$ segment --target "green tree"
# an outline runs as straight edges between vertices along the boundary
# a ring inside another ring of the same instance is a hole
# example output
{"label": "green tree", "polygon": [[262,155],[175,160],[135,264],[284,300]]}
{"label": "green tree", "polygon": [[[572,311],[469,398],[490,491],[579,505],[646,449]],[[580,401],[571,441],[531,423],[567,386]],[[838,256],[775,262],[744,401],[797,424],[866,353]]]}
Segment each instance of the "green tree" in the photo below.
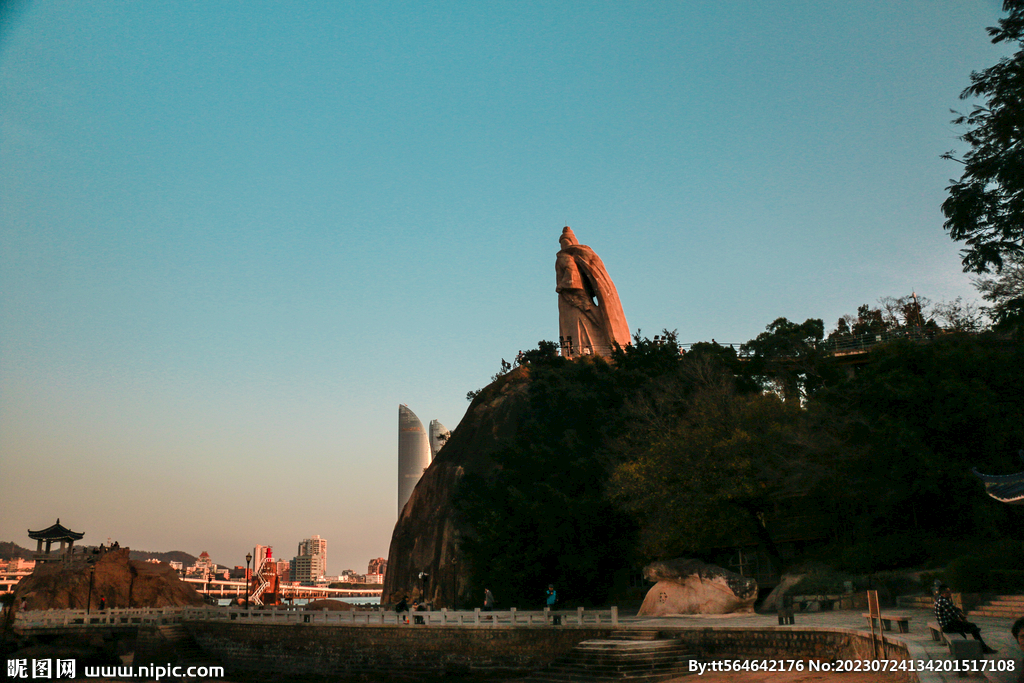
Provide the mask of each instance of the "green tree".
{"label": "green tree", "polygon": [[1019,346],[1009,346],[997,339],[948,335],[924,345],[898,340],[873,349],[868,363],[846,380],[815,395],[814,404],[829,407],[843,416],[840,436],[858,452],[845,471],[842,493],[851,541],[865,541],[880,535],[909,531],[937,536],[984,537],[1000,533],[1017,533],[1007,516],[1022,514],[986,497],[980,484],[970,473],[972,466],[993,474],[1008,473],[1015,464],[1010,456],[1024,443],[1024,405],[1019,387],[1024,383],[1024,363]]}
{"label": "green tree", "polygon": [[[941,206],[946,219],[944,226],[952,238],[967,245],[962,252],[964,270],[981,273],[1000,269],[1008,256],[1021,253],[1024,236],[1024,50],[1020,50],[983,71],[971,73],[971,84],[961,94],[962,99],[981,97],[985,105],[975,105],[970,113],[957,116],[952,123],[968,128],[960,139],[970,145],[970,150],[959,160],[950,152],[943,156],[963,163],[962,176],[948,187],[949,195]],[[1004,0],[1003,9],[1009,14],[987,30],[994,43],[1013,43],[1024,47],[1024,0]]]}
{"label": "green tree", "polygon": [[987,310],[996,330],[1024,330],[1024,254],[1013,254],[1005,259],[1000,273],[996,276],[977,278],[974,283],[984,299],[993,304]]}
{"label": "green tree", "polygon": [[716,376],[697,361],[690,370],[690,381],[686,399],[661,410],[647,405],[638,413],[642,418],[630,440],[630,456],[617,467],[608,488],[617,504],[637,519],[640,526],[640,554],[646,559],[672,557],[754,541],[781,570],[783,563],[770,527],[774,517],[792,501],[814,495],[834,476],[837,451],[823,429],[810,430],[810,415],[796,403],[785,403],[773,394],[739,394],[721,365]]}
{"label": "green tree", "polygon": [[811,394],[825,384],[834,374],[828,354],[820,344],[824,336],[824,325],[822,319],[809,319],[799,324],[784,318],[778,318],[766,327],[766,331],[741,346],[741,351],[750,355],[749,374],[760,381],[765,388],[779,390],[787,401],[796,401]]}

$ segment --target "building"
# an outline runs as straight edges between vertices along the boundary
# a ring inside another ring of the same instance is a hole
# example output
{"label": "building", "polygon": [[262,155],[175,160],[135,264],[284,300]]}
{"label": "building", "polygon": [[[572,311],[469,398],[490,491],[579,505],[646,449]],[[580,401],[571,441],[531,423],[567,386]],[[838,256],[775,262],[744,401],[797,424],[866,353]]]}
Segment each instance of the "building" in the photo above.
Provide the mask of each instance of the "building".
{"label": "building", "polygon": [[400,516],[414,489],[431,461],[431,449],[428,436],[420,420],[405,404],[399,406],[398,463],[398,512]]}
{"label": "building", "polygon": [[376,558],[370,560],[368,564],[368,574],[385,574],[387,566],[387,558]]}
{"label": "building", "polygon": [[318,535],[299,542],[297,554],[292,562],[291,571],[291,579],[306,584],[314,584],[319,581],[326,575],[327,561],[327,541]]}

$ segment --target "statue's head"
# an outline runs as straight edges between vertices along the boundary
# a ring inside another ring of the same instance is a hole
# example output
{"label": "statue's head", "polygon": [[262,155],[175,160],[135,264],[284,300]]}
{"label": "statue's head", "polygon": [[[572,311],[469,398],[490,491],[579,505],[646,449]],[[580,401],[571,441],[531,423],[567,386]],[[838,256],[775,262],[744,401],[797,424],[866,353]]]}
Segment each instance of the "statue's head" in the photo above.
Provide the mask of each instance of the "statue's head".
{"label": "statue's head", "polygon": [[579,243],[572,230],[569,226],[565,226],[559,239],[560,246],[564,249],[566,247],[572,245],[578,245]]}

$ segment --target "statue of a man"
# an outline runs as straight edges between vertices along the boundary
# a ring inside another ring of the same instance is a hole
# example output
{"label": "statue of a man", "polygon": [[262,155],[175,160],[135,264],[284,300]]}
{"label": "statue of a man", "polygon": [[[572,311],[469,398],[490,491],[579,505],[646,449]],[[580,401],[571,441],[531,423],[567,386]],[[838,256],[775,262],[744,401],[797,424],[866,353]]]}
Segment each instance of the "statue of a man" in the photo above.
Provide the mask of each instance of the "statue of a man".
{"label": "statue of a man", "polygon": [[558,295],[560,339],[563,356],[570,357],[588,354],[610,356],[614,343],[624,347],[630,343],[629,329],[614,285],[601,260],[592,249],[579,243],[570,227],[565,226],[559,240],[561,248],[556,257],[556,291]]}

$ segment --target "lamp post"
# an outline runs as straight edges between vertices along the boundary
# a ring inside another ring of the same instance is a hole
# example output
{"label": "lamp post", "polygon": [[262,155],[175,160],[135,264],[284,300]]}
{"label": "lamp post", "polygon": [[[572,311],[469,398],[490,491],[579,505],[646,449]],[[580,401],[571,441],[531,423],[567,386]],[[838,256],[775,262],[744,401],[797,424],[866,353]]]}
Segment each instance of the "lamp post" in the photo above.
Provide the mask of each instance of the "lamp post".
{"label": "lamp post", "polygon": [[453,588],[453,598],[452,602],[453,610],[457,611],[457,562],[457,557],[453,554],[451,561],[452,582]]}
{"label": "lamp post", "polygon": [[90,578],[88,591],[87,604],[87,616],[91,611],[91,598],[93,590],[95,573],[95,565],[93,562],[90,566]]}
{"label": "lamp post", "polygon": [[246,557],[245,586],[245,607],[247,611],[249,607],[250,579],[249,567],[253,558],[252,553],[247,553]]}
{"label": "lamp post", "polygon": [[426,592],[425,587],[427,578],[430,577],[428,573],[421,571],[418,576],[421,582],[421,602],[426,602]]}

